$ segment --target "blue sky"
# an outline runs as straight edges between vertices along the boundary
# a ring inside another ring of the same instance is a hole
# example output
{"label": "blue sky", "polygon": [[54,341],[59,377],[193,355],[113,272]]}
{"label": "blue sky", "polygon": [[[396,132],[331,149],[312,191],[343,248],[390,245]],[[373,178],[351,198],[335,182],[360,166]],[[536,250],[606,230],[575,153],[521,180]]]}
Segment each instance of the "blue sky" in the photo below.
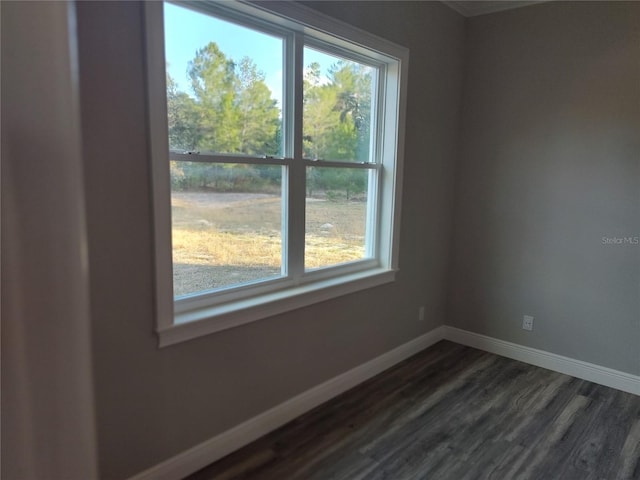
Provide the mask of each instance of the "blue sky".
{"label": "blue sky", "polygon": [[[278,38],[237,25],[169,3],[165,3],[164,15],[165,19],[165,42],[166,60],[169,66],[169,74],[177,83],[180,90],[189,92],[189,83],[186,73],[188,62],[194,58],[196,51],[212,41],[216,43],[226,56],[236,61],[248,55],[264,74],[266,83],[271,90],[273,98],[281,105],[282,91],[282,40]],[[310,49],[305,49],[305,65],[315,62],[320,63],[322,71],[326,71],[336,59]]]}

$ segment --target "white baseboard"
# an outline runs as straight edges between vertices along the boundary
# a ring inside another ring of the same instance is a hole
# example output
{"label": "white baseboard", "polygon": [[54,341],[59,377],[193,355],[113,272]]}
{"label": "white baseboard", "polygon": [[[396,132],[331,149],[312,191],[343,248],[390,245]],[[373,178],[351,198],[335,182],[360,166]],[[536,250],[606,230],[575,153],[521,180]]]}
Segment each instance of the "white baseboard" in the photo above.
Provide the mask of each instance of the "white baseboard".
{"label": "white baseboard", "polygon": [[350,389],[443,339],[489,352],[635,394],[640,396],[640,377],[604,367],[448,326],[441,326],[353,369],[339,375],[248,420],[225,432],[130,478],[129,480],[179,480],[261,437],[325,402]]}
{"label": "white baseboard", "polygon": [[558,372],[634,394],[640,396],[640,376],[630,374],[594,364],[509,342],[448,326],[443,326],[444,338],[453,342],[468,346]]}
{"label": "white baseboard", "polygon": [[423,350],[443,339],[444,327],[439,327],[361,365],[335,377],[254,417],[219,435],[173,457],[130,478],[130,480],[179,480],[278,428],[299,416]]}

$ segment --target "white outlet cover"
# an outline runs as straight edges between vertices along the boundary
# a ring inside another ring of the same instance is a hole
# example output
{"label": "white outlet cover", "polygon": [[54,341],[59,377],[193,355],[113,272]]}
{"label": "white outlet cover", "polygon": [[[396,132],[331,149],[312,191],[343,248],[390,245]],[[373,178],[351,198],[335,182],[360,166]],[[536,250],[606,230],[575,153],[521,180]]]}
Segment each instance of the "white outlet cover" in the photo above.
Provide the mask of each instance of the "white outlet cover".
{"label": "white outlet cover", "polygon": [[533,330],[533,326],[534,316],[524,315],[523,317],[523,321],[522,328],[525,330],[531,331]]}

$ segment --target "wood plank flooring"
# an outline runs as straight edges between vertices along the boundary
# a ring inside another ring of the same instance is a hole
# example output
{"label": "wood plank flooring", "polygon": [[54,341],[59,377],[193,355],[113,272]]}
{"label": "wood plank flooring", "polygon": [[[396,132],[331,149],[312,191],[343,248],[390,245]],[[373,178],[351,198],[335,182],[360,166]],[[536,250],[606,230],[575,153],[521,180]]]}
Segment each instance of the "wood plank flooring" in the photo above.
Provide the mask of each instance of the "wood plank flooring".
{"label": "wood plank flooring", "polygon": [[423,479],[446,480],[485,479],[640,480],[640,397],[446,341],[443,341],[304,415],[259,440],[190,476],[189,480],[413,480]]}

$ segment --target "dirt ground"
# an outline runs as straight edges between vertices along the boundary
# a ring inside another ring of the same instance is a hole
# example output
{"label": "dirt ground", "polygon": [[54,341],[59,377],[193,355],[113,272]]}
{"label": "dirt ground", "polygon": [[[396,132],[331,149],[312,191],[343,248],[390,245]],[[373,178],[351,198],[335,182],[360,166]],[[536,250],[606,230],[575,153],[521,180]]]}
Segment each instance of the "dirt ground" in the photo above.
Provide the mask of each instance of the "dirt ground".
{"label": "dirt ground", "polygon": [[[281,271],[282,233],[282,200],[280,195],[256,193],[175,192],[172,195],[174,278],[174,292],[176,296],[280,276]],[[366,202],[342,201],[331,201],[321,197],[306,199],[306,268],[327,266],[363,258],[366,209]]]}
{"label": "dirt ground", "polygon": [[274,198],[279,198],[278,195],[259,193],[229,193],[207,192],[172,192],[172,205],[177,205],[186,204],[201,208],[224,208],[236,203],[244,203],[252,200]]}

